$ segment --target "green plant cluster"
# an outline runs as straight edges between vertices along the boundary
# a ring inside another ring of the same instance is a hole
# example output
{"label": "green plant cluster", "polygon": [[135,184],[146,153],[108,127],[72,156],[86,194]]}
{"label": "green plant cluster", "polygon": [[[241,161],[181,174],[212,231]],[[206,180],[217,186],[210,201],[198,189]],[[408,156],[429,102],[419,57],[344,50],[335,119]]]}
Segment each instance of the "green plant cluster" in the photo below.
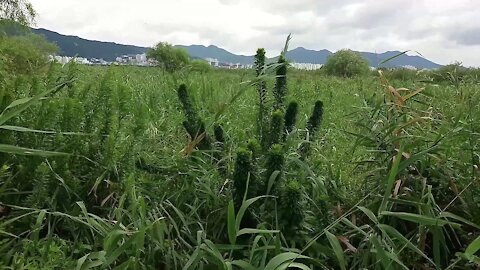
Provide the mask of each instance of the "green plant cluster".
{"label": "green plant cluster", "polygon": [[328,58],[324,68],[328,75],[333,75],[343,77],[347,77],[362,76],[368,74],[370,70],[369,64],[366,59],[356,52],[352,51],[348,49],[344,49],[338,51],[332,55]]}
{"label": "green plant cluster", "polygon": [[[479,94],[478,85],[468,80],[437,85],[416,82],[411,90],[411,81],[387,80],[389,74],[348,80],[337,77],[320,76],[317,72],[283,70],[289,61],[281,58],[278,63],[265,64],[264,50],[257,50],[256,70],[199,72],[185,73],[180,86],[176,74],[163,74],[154,68],[120,67],[91,67],[42,63],[26,72],[22,63],[35,61],[10,61],[11,69],[1,71],[0,102],[0,268],[15,269],[412,269],[475,269],[479,263],[480,185]],[[10,57],[10,48],[1,51],[0,62]]]}
{"label": "green plant cluster", "polygon": [[[280,227],[287,237],[294,236],[301,231],[306,209],[306,202],[301,188],[302,184],[296,179],[291,179],[300,168],[296,166],[287,167],[286,158],[290,150],[300,160],[305,160],[308,154],[310,146],[321,123],[323,115],[323,104],[320,100],[315,103],[313,111],[307,123],[304,139],[299,148],[293,147],[287,143],[288,137],[292,132],[296,132],[296,122],[298,110],[298,102],[292,101],[286,106],[284,105],[287,93],[287,61],[282,54],[275,66],[275,84],[270,99],[266,82],[262,77],[266,69],[264,49],[258,49],[255,62],[255,68],[257,76],[256,86],[258,94],[257,135],[246,143],[246,147],[241,147],[236,151],[234,166],[222,165],[222,175],[228,177],[229,173],[225,171],[225,167],[234,167],[231,173],[232,185],[232,196],[235,211],[239,210],[244,201],[260,196],[273,195],[279,206],[276,210],[272,202],[267,202],[261,207],[266,211],[248,211],[249,226],[269,221],[272,228],[276,226],[273,220],[277,219]],[[211,143],[203,121],[199,117],[187,94],[186,86],[182,84],[177,91],[186,119],[184,126],[189,138],[199,138],[192,141],[199,150],[211,150]],[[225,139],[220,125],[216,124],[214,130],[217,145],[225,145]],[[227,158],[216,155],[217,163]],[[277,212],[278,216],[271,216],[272,211]],[[270,117],[265,117],[265,113],[270,113]],[[253,220],[255,215],[257,221]]]}

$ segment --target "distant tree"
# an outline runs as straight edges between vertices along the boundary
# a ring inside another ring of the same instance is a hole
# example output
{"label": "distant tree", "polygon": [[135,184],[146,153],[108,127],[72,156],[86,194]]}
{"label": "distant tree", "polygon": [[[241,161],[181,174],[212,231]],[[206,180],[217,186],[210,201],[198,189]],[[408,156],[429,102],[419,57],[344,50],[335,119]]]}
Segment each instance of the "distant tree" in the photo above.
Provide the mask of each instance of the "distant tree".
{"label": "distant tree", "polygon": [[41,36],[29,33],[24,35],[7,37],[2,38],[0,44],[0,58],[3,62],[0,68],[1,69],[10,74],[29,74],[37,71],[48,62],[48,55],[56,53],[58,51],[58,47],[54,44],[49,42]]}
{"label": "distant tree", "polygon": [[12,21],[17,22],[24,26],[33,24],[35,19],[36,13],[32,5],[29,1],[25,0],[0,0],[0,20],[8,20]]}
{"label": "distant tree", "polygon": [[197,59],[190,62],[190,70],[201,73],[205,73],[209,72],[213,70],[213,67],[207,62],[203,60]]}
{"label": "distant tree", "polygon": [[158,61],[159,65],[165,68],[169,72],[173,72],[179,70],[188,65],[190,59],[188,54],[186,50],[179,48],[174,47],[170,44],[166,42],[159,42],[155,47],[150,49],[147,53],[147,58],[152,59]]}
{"label": "distant tree", "polygon": [[351,77],[355,76],[369,74],[370,68],[367,60],[359,54],[348,49],[344,49],[338,51],[333,55],[328,58],[327,62],[324,67],[327,73],[331,75],[346,77]]}

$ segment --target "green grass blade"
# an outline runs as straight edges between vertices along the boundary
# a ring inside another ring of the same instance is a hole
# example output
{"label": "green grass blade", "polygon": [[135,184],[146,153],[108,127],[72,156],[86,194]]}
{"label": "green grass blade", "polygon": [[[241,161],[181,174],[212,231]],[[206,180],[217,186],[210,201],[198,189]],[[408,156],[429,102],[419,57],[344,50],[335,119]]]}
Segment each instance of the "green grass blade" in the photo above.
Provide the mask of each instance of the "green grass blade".
{"label": "green grass blade", "polygon": [[440,227],[448,224],[458,228],[460,228],[460,224],[448,221],[443,219],[431,217],[423,215],[405,212],[393,212],[385,211],[380,214],[386,216],[391,216],[399,218],[408,221],[416,223],[423,225],[434,226],[438,226]]}
{"label": "green grass blade", "polygon": [[60,90],[64,87],[69,83],[71,83],[71,81],[67,82],[64,82],[48,90],[33,97],[29,98],[19,101],[15,101],[10,104],[0,115],[0,125],[2,125],[6,122],[12,118],[16,116],[31,106],[39,101],[44,97],[54,92],[56,92]]}
{"label": "green grass blade", "polygon": [[308,259],[309,257],[296,253],[292,252],[286,252],[276,256],[269,261],[265,267],[264,270],[275,270],[282,265],[286,263],[292,262],[297,259]]}
{"label": "green grass blade", "polygon": [[21,147],[12,145],[0,144],[0,152],[12,154],[22,155],[35,156],[49,157],[56,156],[67,156],[71,154],[61,152],[49,151],[34,149]]}
{"label": "green grass blade", "polygon": [[345,270],[346,270],[346,265],[344,253],[339,241],[338,241],[337,237],[328,231],[325,231],[325,233],[331,246],[332,246],[334,253],[337,259],[338,264],[339,262],[340,269]]}
{"label": "green grass blade", "polygon": [[235,219],[235,212],[233,200],[230,200],[228,207],[227,220],[228,234],[229,240],[231,245],[234,245],[236,241],[236,237],[237,229]]}

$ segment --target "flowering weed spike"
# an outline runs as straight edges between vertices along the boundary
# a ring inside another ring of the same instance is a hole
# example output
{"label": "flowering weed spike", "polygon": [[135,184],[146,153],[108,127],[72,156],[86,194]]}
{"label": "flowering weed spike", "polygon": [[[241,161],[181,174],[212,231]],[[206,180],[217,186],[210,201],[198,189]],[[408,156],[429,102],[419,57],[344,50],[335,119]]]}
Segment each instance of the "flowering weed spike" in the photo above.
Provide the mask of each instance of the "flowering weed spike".
{"label": "flowering weed spike", "polygon": [[293,129],[296,123],[296,119],[298,111],[298,103],[294,101],[290,102],[287,108],[284,119],[285,125],[285,131],[288,133],[290,133]]}
{"label": "flowering weed spike", "polygon": [[311,135],[312,134],[319,128],[319,127],[323,118],[323,105],[322,101],[316,101],[312,114],[309,119],[307,123],[307,129]]}
{"label": "flowering weed spike", "polygon": [[274,144],[271,148],[268,154],[265,166],[265,182],[268,188],[271,177],[275,171],[279,171],[278,175],[273,180],[274,182],[272,186],[272,191],[271,189],[270,194],[274,194],[276,192],[276,188],[281,184],[282,175],[284,167],[285,160],[284,153],[282,146],[278,144]]}
{"label": "flowering weed spike", "polygon": [[268,149],[271,145],[280,143],[281,139],[283,138],[284,128],[284,116],[281,110],[276,110],[272,115],[268,139],[268,144],[263,148]]}
{"label": "flowering weed spike", "polygon": [[281,228],[283,233],[288,237],[294,237],[297,231],[299,230],[304,219],[303,198],[303,193],[302,188],[299,182],[295,180],[288,180],[282,188],[280,192],[279,201],[279,219]]}
{"label": "flowering weed spike", "polygon": [[244,148],[239,148],[237,151],[233,175],[232,177],[234,190],[233,191],[233,196],[235,208],[238,210],[243,202],[243,198],[247,189],[247,180],[249,183],[247,197],[247,199],[255,196],[254,186],[255,185],[251,184],[255,182],[255,175],[252,164],[251,157],[251,152]]}
{"label": "flowering weed spike", "polygon": [[[264,131],[263,127],[266,126],[267,120],[268,111],[266,107],[267,95],[268,95],[266,85],[266,81],[262,80],[259,80],[257,86],[257,90],[259,97],[258,106],[259,106],[258,110],[257,121],[257,132],[260,137],[264,136]],[[255,68],[257,77],[261,76],[265,66],[265,51],[263,48],[259,48],[255,56]]]}
{"label": "flowering weed spike", "polygon": [[[307,141],[314,137],[316,132],[318,129],[322,121],[323,117],[323,105],[322,101],[317,101],[314,106],[313,112],[308,121],[307,124],[306,128],[308,133],[307,134],[305,140]],[[299,150],[299,154],[303,160],[307,156],[310,151],[310,144],[311,143],[307,142],[303,144],[302,144]]]}
{"label": "flowering weed spike", "polygon": [[185,84],[181,84],[178,89],[177,93],[187,120],[182,123],[185,129],[193,141],[198,141],[196,145],[201,150],[206,150],[211,149],[210,140],[206,132],[205,125],[198,115],[189,98],[187,89]]}
{"label": "flowering weed spike", "polygon": [[279,66],[276,71],[276,81],[274,91],[275,104],[274,107],[275,109],[279,109],[283,107],[287,89],[287,80],[286,76],[287,72],[287,62],[284,55],[282,54],[279,58],[278,62]]}

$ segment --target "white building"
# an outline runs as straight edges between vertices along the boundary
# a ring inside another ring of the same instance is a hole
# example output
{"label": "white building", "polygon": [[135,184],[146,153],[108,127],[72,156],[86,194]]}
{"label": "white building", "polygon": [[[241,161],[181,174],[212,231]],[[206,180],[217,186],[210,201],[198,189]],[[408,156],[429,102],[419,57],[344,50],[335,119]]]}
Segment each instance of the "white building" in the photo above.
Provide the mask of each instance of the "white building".
{"label": "white building", "polygon": [[306,70],[315,70],[319,69],[324,65],[322,64],[304,63],[292,63],[290,64],[293,68],[297,69]]}
{"label": "white building", "polygon": [[218,59],[210,58],[205,58],[205,59],[210,65],[214,67],[218,67],[219,66],[219,62]]}
{"label": "white building", "polygon": [[147,58],[145,53],[143,54],[138,54],[136,55],[136,59],[137,63],[142,63],[147,61]]}

